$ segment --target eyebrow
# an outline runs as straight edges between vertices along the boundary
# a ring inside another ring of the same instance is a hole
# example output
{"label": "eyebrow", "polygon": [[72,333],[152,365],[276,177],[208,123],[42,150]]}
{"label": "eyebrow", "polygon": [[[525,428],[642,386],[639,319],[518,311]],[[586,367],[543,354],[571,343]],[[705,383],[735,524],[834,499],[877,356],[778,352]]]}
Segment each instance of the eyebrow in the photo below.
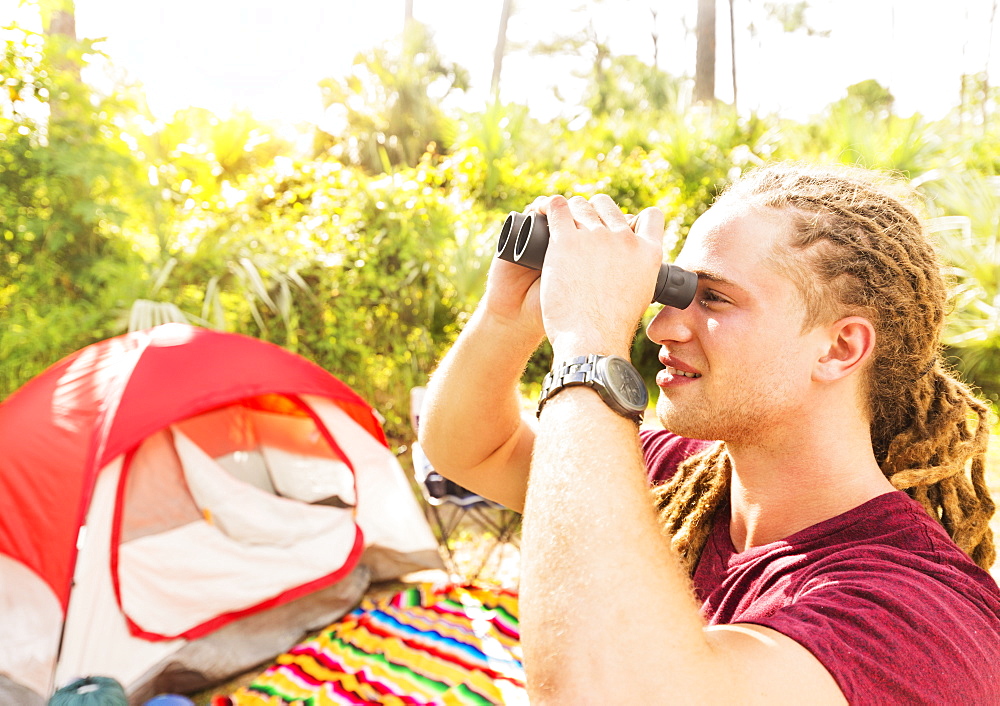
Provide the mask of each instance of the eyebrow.
{"label": "eyebrow", "polygon": [[694,272],[700,281],[702,280],[706,280],[714,283],[728,286],[743,290],[744,288],[735,282],[715,272],[708,270],[695,270]]}

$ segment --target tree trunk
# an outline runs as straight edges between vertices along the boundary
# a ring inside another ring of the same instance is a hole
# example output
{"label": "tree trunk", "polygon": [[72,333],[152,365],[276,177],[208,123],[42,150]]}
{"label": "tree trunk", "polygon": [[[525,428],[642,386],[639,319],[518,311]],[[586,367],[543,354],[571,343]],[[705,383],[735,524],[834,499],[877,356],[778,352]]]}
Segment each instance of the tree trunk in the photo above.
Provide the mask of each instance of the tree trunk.
{"label": "tree trunk", "polygon": [[[46,39],[47,51],[53,67],[64,77],[60,79],[79,83],[81,79],[81,66],[68,55],[68,49],[76,43],[75,6],[74,0],[51,0],[41,4],[43,29]],[[66,117],[63,102],[57,91],[50,95],[48,102],[50,112],[49,119],[50,126],[58,123]]]}
{"label": "tree trunk", "polygon": [[659,36],[657,30],[657,10],[654,8],[650,8],[651,16],[651,35],[653,46],[653,65],[655,68],[659,68],[658,61],[658,42]]}
{"label": "tree trunk", "polygon": [[507,28],[512,8],[513,0],[503,0],[502,10],[494,54],[493,71],[491,81],[491,94],[494,99],[498,99],[502,64],[505,52]]}
{"label": "tree trunk", "polygon": [[987,54],[983,74],[983,99],[981,108],[982,114],[983,135],[987,133],[988,127],[990,120],[990,92],[989,88],[990,84],[989,68],[991,60],[995,22],[998,6],[998,0],[993,0],[989,23],[989,40],[987,44]]}
{"label": "tree trunk", "polygon": [[405,0],[404,5],[404,32],[408,30],[414,18],[413,15],[413,0]]}
{"label": "tree trunk", "polygon": [[738,94],[737,89],[737,69],[734,8],[735,0],[729,0],[730,39],[731,45],[732,86],[733,96],[733,108],[736,109],[738,104],[737,101]]}
{"label": "tree trunk", "polygon": [[715,98],[716,20],[716,0],[698,0],[698,11],[696,27],[696,37],[697,43],[694,94],[694,101],[699,102],[712,102]]}

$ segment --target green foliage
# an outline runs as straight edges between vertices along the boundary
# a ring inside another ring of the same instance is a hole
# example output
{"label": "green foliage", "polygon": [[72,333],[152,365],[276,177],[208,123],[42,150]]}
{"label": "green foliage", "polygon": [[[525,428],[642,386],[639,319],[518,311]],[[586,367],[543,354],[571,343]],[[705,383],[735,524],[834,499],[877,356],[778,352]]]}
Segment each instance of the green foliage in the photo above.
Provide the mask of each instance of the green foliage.
{"label": "green foliage", "polygon": [[965,168],[980,173],[990,175],[1000,175],[1000,105],[1000,88],[991,85],[985,72],[962,76],[961,103],[943,123],[941,130],[947,129],[955,138],[954,150]]}
{"label": "green foliage", "polygon": [[355,57],[353,72],[347,77],[326,79],[320,82],[322,98],[330,118],[337,126],[336,134],[322,133],[318,136],[317,149],[326,150],[347,163],[362,166],[372,173],[388,171],[397,166],[415,166],[429,148],[447,152],[453,131],[451,122],[439,104],[452,90],[465,90],[468,86],[468,74],[462,67],[445,61],[438,52],[427,28],[418,22],[410,22],[398,50],[392,46],[381,47]]}
{"label": "green foliage", "polygon": [[941,253],[953,280],[953,309],[949,317],[944,342],[955,363],[966,379],[973,381],[995,402],[1000,401],[1000,181],[995,177],[986,177],[973,173],[935,172],[927,175],[921,184],[931,214],[936,216],[929,221],[929,228],[937,237]]}
{"label": "green foliage", "polygon": [[[397,436],[407,433],[409,388],[423,383],[481,293],[494,246],[489,229],[495,218],[451,197],[440,187],[438,173],[427,163],[376,178],[332,160],[307,160],[292,164],[282,161],[239,181],[240,200],[223,207],[196,207],[177,225],[167,271],[159,279],[158,300],[175,303],[186,317],[220,328],[239,331],[276,342],[313,360],[352,386],[385,416],[388,430]],[[141,304],[150,316],[165,313]]]}
{"label": "green foliage", "polygon": [[302,350],[343,379],[379,409],[393,432],[408,424],[409,389],[424,382],[482,290],[492,245],[481,238],[486,225],[475,214],[465,213],[467,204],[450,203],[426,183],[432,171],[420,168],[368,181],[362,191],[344,188],[344,181],[359,178],[343,168],[331,171],[312,198],[321,206],[311,217],[325,220],[311,235],[332,256],[323,267],[313,267],[305,276],[316,296],[301,313],[312,329],[301,333]]}
{"label": "green foliage", "polygon": [[785,3],[764,3],[764,8],[768,16],[780,23],[784,32],[791,33],[801,30],[810,36],[826,37],[830,35],[830,30],[817,30],[809,25],[806,16],[809,6],[808,2],[801,0],[797,2]]}
{"label": "green foliage", "polygon": [[[996,118],[996,89],[970,79],[966,103],[943,122],[897,116],[890,92],[872,80],[848,88],[845,97],[805,124],[687,104],[689,83],[630,57],[615,57],[595,30],[545,47],[548,52],[582,51],[591,56],[586,97],[575,117],[538,123],[523,106],[493,102],[477,113],[449,114],[441,99],[467,86],[468,74],[440,57],[427,30],[416,24],[398,47],[384,46],[358,56],[351,75],[325,80],[320,87],[331,117],[308,154],[299,154],[290,139],[244,112],[222,117],[191,108],[160,124],[145,113],[137,96],[122,88],[101,96],[79,79],[81,67],[100,56],[92,42],[71,42],[15,29],[8,33],[0,62],[0,213],[0,399],[65,354],[97,339],[172,319],[258,336],[304,355],[350,384],[384,416],[390,437],[408,439],[409,389],[424,382],[481,297],[499,226],[509,210],[522,210],[539,195],[609,195],[630,214],[655,205],[667,215],[667,257],[675,256],[694,221],[739,171],[772,159],[797,158],[855,163],[903,171],[918,181],[955,283],[954,311],[948,322],[948,350],[965,376],[996,398],[1000,393],[1000,210],[995,179],[1000,172],[1000,122]],[[658,367],[655,346],[639,335],[632,351],[637,366],[650,377]],[[525,381],[537,382],[550,364],[551,351],[543,345],[530,363]],[[799,3],[786,21],[803,25]]]}
{"label": "green foliage", "polygon": [[[123,105],[114,98],[92,94],[82,85],[68,80],[93,53],[91,42],[69,47],[64,41],[56,48],[37,34],[9,27],[0,77],[9,90],[3,98],[6,117],[0,119],[0,306],[4,320],[0,332],[0,396],[4,396],[62,355],[113,333],[137,290],[143,263],[124,233],[130,222],[142,215],[129,186],[141,168],[115,126],[113,115]],[[67,55],[77,63],[65,65]]]}
{"label": "green foliage", "polygon": [[488,209],[520,210],[545,191],[548,173],[558,161],[549,145],[558,138],[558,133],[539,124],[530,117],[526,107],[502,104],[494,100],[482,113],[464,115],[458,124],[459,128],[451,153],[437,165],[441,188],[450,188]]}
{"label": "green foliage", "polygon": [[790,151],[797,157],[859,165],[875,169],[895,170],[914,177],[943,163],[948,153],[946,142],[941,134],[935,130],[918,113],[906,118],[897,115],[892,111],[894,100],[891,94],[875,81],[869,80],[849,87],[845,97],[829,106],[822,116],[810,124],[787,129]]}

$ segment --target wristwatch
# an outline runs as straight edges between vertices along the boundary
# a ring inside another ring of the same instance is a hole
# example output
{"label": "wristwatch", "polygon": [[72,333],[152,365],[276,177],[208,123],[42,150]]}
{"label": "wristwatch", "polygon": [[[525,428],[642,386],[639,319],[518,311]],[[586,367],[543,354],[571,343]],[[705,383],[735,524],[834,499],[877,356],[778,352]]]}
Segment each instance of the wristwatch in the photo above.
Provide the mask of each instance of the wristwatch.
{"label": "wristwatch", "polygon": [[641,376],[628,360],[619,356],[591,354],[572,358],[556,365],[544,378],[537,408],[538,416],[547,401],[567,387],[583,385],[594,389],[614,411],[640,424],[648,402],[648,393]]}

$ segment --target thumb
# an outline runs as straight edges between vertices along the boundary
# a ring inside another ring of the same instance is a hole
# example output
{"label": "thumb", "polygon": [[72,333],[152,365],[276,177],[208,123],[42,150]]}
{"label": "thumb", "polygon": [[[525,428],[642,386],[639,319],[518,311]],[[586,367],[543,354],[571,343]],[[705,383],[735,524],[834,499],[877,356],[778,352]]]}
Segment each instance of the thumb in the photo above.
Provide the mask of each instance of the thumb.
{"label": "thumb", "polygon": [[632,225],[636,235],[661,247],[663,242],[664,232],[665,218],[661,210],[655,207],[651,207],[645,209],[639,213],[637,219]]}

